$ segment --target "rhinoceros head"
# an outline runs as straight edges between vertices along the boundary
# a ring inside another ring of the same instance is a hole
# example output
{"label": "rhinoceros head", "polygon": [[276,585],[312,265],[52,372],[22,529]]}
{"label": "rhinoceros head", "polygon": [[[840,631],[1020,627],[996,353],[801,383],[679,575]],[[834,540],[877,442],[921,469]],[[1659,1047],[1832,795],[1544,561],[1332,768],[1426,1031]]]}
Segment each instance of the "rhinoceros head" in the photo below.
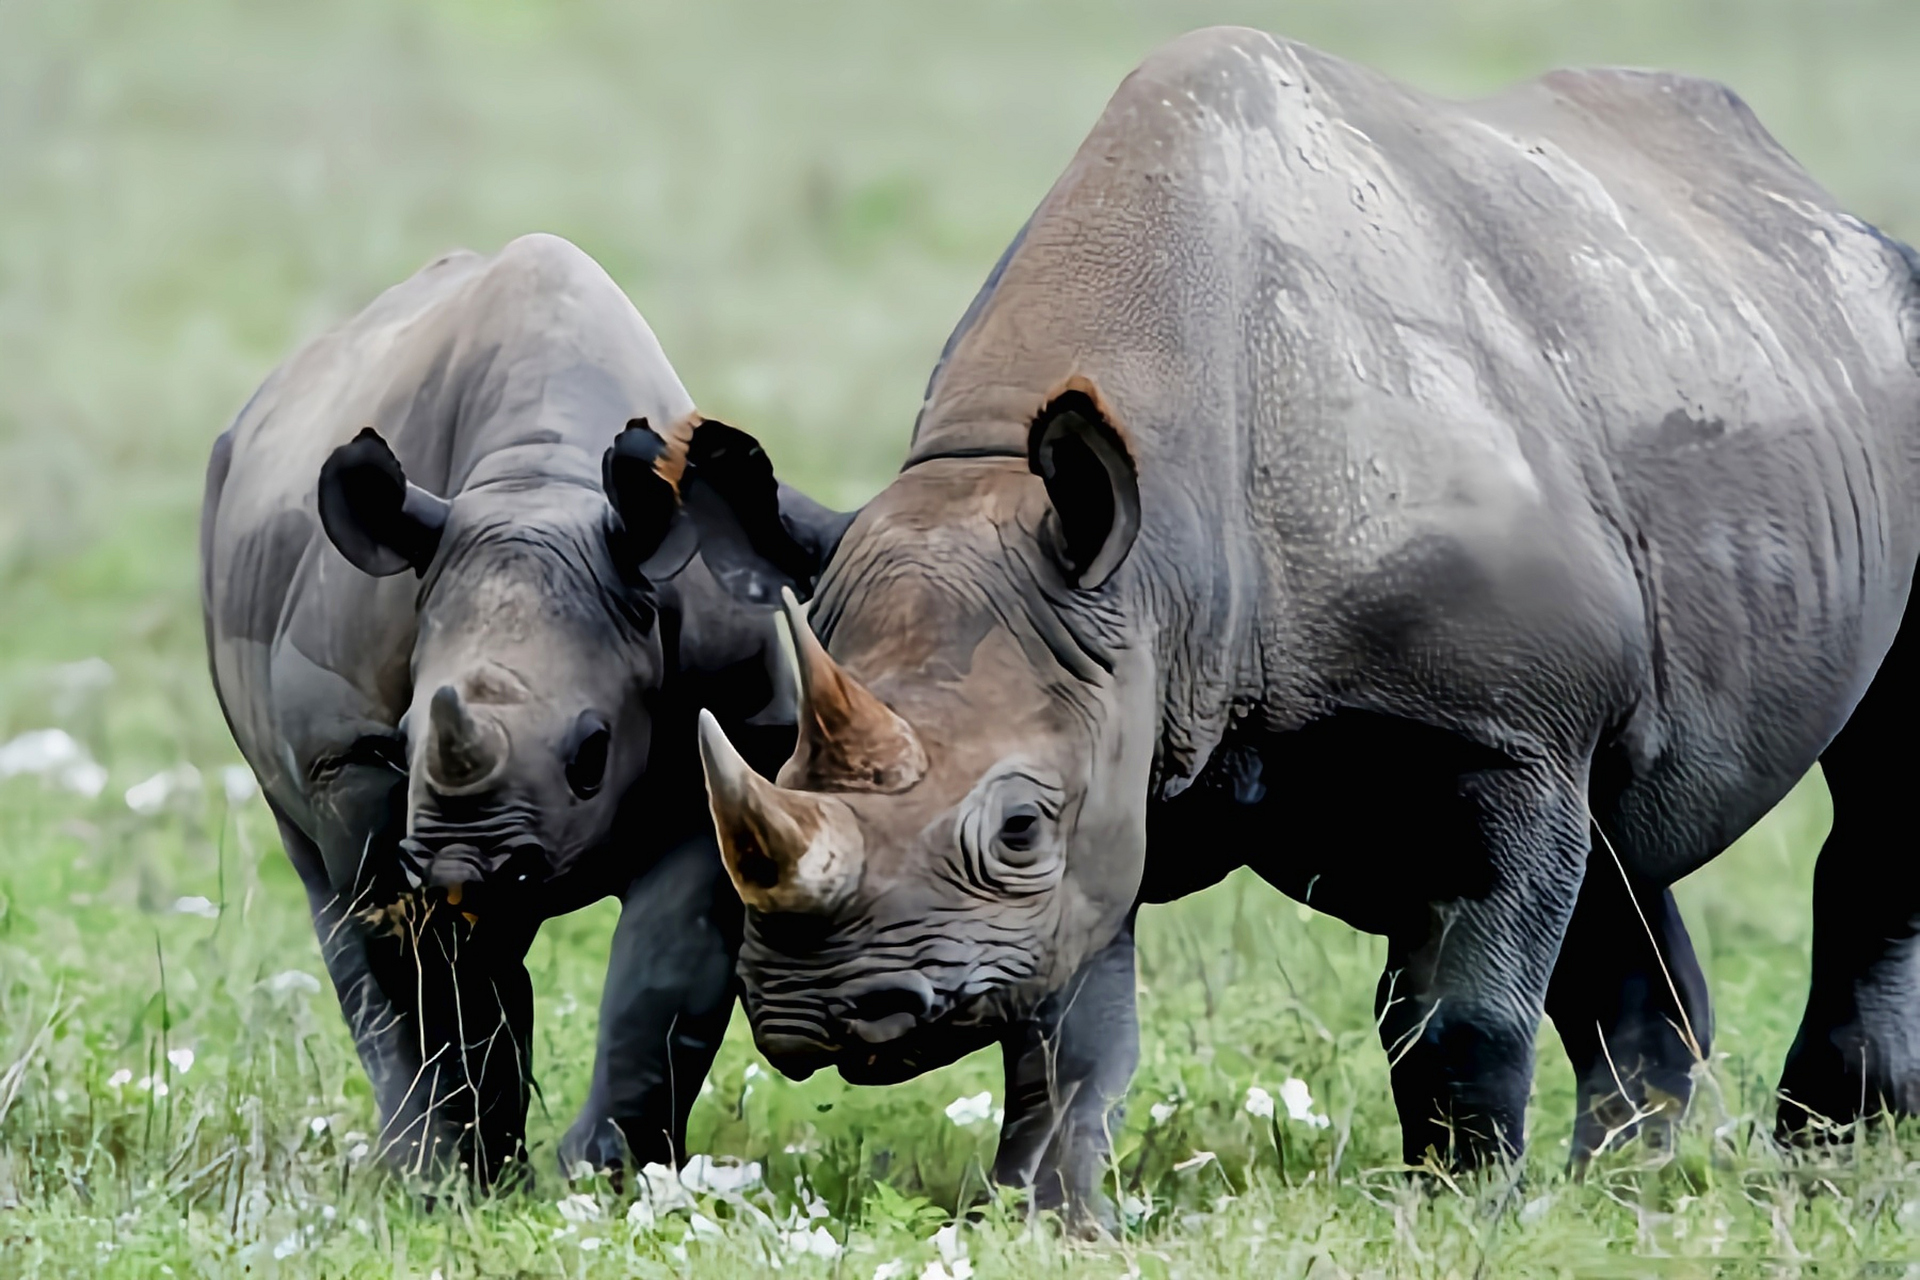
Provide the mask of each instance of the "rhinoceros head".
{"label": "rhinoceros head", "polygon": [[710,716],[700,727],[711,805],[729,872],[750,913],[740,966],[759,1044],[776,1065],[796,1076],[831,1062],[852,1080],[900,1079],[977,1047],[1041,1000],[1120,927],[1140,882],[1153,725],[1142,646],[1131,643],[1115,577],[1139,529],[1138,489],[1131,454],[1090,388],[1072,388],[1050,400],[1031,424],[1027,456],[934,458],[913,464],[860,514],[842,542],[809,615],[790,597],[785,608],[802,688],[797,749],[773,783],[749,770]]}
{"label": "rhinoceros head", "polygon": [[[409,707],[401,721],[408,763],[404,852],[423,887],[472,916],[500,904],[534,906],[541,894],[609,841],[624,802],[649,768],[665,687],[676,675],[677,636],[686,605],[678,580],[696,550],[706,553],[711,581],[750,559],[774,583],[810,580],[806,567],[765,564],[744,532],[766,513],[733,511],[738,485],[700,485],[705,518],[698,519],[663,470],[690,484],[695,449],[679,460],[643,420],[634,420],[606,452],[598,486],[587,475],[472,481],[449,502],[407,481],[391,449],[371,430],[336,451],[323,469],[318,500],[323,524],[334,545],[363,572],[384,576],[412,569],[421,578]],[[750,436],[707,421],[694,434],[711,472],[723,477],[729,453],[764,460]],[[769,467],[766,481],[749,501],[776,504]],[[708,547],[701,530],[717,528],[726,547]]]}

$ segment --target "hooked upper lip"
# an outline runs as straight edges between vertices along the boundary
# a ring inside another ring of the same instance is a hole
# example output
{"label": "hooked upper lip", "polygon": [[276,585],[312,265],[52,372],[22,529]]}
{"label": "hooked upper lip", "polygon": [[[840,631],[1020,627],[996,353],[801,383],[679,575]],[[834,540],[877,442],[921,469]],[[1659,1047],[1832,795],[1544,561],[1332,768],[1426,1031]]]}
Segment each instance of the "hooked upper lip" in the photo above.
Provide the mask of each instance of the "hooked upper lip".
{"label": "hooked upper lip", "polygon": [[429,842],[408,836],[399,843],[405,872],[414,887],[443,894],[448,905],[459,910],[471,924],[499,901],[501,888],[509,884],[519,889],[538,888],[552,878],[541,843],[528,836],[511,837],[487,847],[443,833]]}
{"label": "hooked upper lip", "polygon": [[920,973],[910,969],[886,974],[876,974],[847,984],[830,1002],[830,1008],[856,1037],[867,1044],[882,1044],[899,1039],[919,1024],[929,1020],[937,1006],[936,994],[930,982]]}
{"label": "hooked upper lip", "polygon": [[790,1078],[805,1079],[823,1066],[836,1066],[848,1082],[864,1084],[894,1083],[955,1059],[995,1039],[994,1027],[955,1024],[932,982],[913,969],[867,975],[823,995],[792,1002],[748,992],[748,1007],[757,1045],[775,1067]]}

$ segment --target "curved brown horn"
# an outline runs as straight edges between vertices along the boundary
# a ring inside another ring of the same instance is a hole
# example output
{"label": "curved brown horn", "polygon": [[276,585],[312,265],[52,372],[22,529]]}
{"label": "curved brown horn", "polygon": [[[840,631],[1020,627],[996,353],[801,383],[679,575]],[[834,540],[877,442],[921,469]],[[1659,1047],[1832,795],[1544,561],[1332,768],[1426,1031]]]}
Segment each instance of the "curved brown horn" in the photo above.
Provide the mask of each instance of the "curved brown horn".
{"label": "curved brown horn", "polygon": [[735,750],[712,713],[702,709],[699,719],[699,744],[718,841],[728,874],[744,903],[761,912],[827,912],[839,904],[858,882],[862,859],[862,842],[855,822],[843,803],[830,797],[783,789],[759,776]]}
{"label": "curved brown horn", "polygon": [[484,726],[475,720],[452,685],[443,685],[434,692],[430,704],[426,766],[428,779],[436,790],[450,795],[476,791],[491,780],[506,761],[498,726]]}
{"label": "curved brown horn", "polygon": [[781,784],[819,790],[899,792],[913,785],[925,773],[929,760],[912,727],[833,660],[812,632],[804,610],[790,589],[782,588],[783,619],[789,634],[800,677],[799,722],[795,752],[780,773]]}

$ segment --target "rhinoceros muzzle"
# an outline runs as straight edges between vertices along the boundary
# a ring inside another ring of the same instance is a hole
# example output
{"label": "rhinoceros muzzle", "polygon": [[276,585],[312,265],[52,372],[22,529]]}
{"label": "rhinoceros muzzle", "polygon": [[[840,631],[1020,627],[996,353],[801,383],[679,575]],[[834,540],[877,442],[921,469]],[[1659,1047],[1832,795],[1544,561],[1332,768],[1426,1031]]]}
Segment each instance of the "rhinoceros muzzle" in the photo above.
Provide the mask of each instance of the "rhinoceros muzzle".
{"label": "rhinoceros muzzle", "polygon": [[797,997],[747,986],[746,1002],[756,1044],[771,1064],[789,1078],[803,1080],[824,1067],[836,1067],[847,1082],[859,1084],[895,1083],[954,1060],[992,1041],[995,1032],[955,1007],[927,976],[907,967],[857,978],[816,996]]}
{"label": "rhinoceros muzzle", "polygon": [[401,842],[401,851],[410,864],[409,875],[432,898],[443,900],[473,921],[487,909],[522,900],[527,892],[535,890],[548,878],[545,852],[537,841],[525,837],[496,844],[488,849],[461,841],[427,843],[410,837]]}
{"label": "rhinoceros muzzle", "polygon": [[845,1027],[855,1041],[870,1046],[886,1044],[900,1039],[936,1013],[937,998],[932,985],[924,976],[911,970],[860,979],[844,987],[830,999],[829,1007],[838,1022]]}

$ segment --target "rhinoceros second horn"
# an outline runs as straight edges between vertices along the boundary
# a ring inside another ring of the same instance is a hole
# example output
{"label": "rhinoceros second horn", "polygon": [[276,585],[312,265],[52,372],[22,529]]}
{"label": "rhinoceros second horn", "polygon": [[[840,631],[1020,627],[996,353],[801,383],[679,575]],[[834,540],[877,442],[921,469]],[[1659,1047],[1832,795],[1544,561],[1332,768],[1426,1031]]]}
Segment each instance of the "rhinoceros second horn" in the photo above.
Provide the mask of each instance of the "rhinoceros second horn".
{"label": "rhinoceros second horn", "polygon": [[800,676],[799,732],[794,755],[780,776],[783,784],[818,790],[896,793],[913,785],[925,773],[928,761],[923,747],[910,725],[832,659],[812,631],[805,610],[790,590],[784,589],[782,619],[791,641]]}

